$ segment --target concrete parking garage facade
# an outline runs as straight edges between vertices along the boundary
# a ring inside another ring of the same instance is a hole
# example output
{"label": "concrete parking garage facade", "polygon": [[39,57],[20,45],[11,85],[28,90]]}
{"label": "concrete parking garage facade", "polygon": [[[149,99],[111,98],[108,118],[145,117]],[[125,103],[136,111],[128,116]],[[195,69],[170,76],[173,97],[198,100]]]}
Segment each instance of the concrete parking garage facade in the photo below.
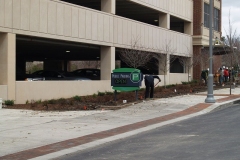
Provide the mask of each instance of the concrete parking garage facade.
{"label": "concrete parking garage facade", "polygon": [[[171,41],[175,51],[174,55],[191,57],[189,50],[192,50],[193,8],[193,0],[126,0],[126,3],[130,3],[146,7],[159,13],[158,22],[158,26],[153,25],[116,15],[117,0],[101,0],[101,10],[97,10],[66,2],[57,0],[0,0],[0,97],[4,100],[13,100],[17,103],[21,104],[33,100],[40,100],[71,97],[77,95],[91,95],[98,92],[112,91],[110,84],[110,76],[112,71],[115,67],[116,48],[131,48],[131,42],[134,37],[140,37],[140,41],[149,51],[156,52],[153,48],[161,48],[166,42]],[[16,81],[16,37],[19,36],[29,36],[39,38],[45,38],[49,40],[60,40],[70,42],[96,45],[100,46],[101,76],[101,81],[37,81],[33,82],[21,81]],[[188,73],[171,73],[168,71],[167,76],[167,84],[173,84],[180,83],[188,80]],[[171,19],[180,19],[184,27],[182,32],[172,30],[170,25]],[[159,73],[160,77],[164,76]],[[159,85],[163,85],[162,81]]]}

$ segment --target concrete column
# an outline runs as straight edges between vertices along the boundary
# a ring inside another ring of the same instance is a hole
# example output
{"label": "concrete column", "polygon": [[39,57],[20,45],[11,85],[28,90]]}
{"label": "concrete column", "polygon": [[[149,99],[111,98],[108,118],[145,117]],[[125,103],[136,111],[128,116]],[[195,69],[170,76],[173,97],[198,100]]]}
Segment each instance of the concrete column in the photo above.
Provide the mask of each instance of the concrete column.
{"label": "concrete column", "polygon": [[16,98],[15,94],[16,84],[16,35],[11,33],[0,33],[0,85],[7,85],[7,99],[10,100],[15,100]]}
{"label": "concrete column", "polygon": [[64,63],[63,65],[64,69],[62,70],[66,71],[66,72],[71,70],[71,65],[70,61],[64,60],[63,64]]}
{"label": "concrete column", "polygon": [[111,78],[111,73],[114,68],[115,70],[115,47],[108,47],[102,46],[101,49],[101,68],[100,66],[101,70],[101,80],[110,80]]}
{"label": "concrete column", "polygon": [[108,13],[115,14],[116,12],[116,0],[101,0],[101,11],[107,12]]}
{"label": "concrete column", "polygon": [[170,14],[162,13],[160,13],[159,16],[159,27],[170,29]]}
{"label": "concrete column", "polygon": [[185,33],[189,35],[193,35],[193,26],[191,22],[184,22],[184,33]]}

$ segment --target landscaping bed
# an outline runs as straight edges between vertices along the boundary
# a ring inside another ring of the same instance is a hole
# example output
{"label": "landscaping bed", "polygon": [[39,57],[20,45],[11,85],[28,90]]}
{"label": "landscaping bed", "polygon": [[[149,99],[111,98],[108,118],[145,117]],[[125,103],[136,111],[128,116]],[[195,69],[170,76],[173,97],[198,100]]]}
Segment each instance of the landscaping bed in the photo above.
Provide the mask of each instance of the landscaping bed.
{"label": "landscaping bed", "polygon": [[[26,104],[22,104],[4,105],[5,108],[12,109],[23,109],[43,111],[64,111],[87,110],[98,110],[109,109],[113,110],[125,107],[133,103],[141,103],[144,99],[144,95],[145,89],[138,90],[138,100],[136,100],[136,96],[135,92],[117,92],[116,101],[115,100],[114,92],[98,92],[97,94],[86,96],[76,96],[69,98],[52,99],[43,101],[39,100],[35,101],[26,102]],[[188,83],[186,84],[181,84],[157,87],[155,87],[154,92],[154,99],[163,98],[173,97],[175,96],[189,94],[193,94],[204,91],[207,91],[207,87],[200,83]],[[222,88],[222,86],[215,86],[214,89]],[[126,100],[126,103],[123,103],[123,100]]]}

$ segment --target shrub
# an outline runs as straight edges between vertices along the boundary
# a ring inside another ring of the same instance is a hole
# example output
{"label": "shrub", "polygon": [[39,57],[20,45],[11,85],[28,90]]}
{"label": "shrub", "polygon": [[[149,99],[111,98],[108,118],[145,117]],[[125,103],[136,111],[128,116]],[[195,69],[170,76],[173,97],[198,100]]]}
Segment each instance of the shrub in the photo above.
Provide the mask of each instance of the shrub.
{"label": "shrub", "polygon": [[29,104],[29,103],[28,99],[25,103],[25,104]]}
{"label": "shrub", "polygon": [[113,95],[115,93],[107,91],[104,93],[107,95]]}
{"label": "shrub", "polygon": [[57,102],[57,100],[53,99],[49,100],[48,99],[48,104],[56,104]]}
{"label": "shrub", "polygon": [[190,84],[190,82],[182,82],[184,81],[180,82],[184,85]]}
{"label": "shrub", "polygon": [[103,92],[98,92],[98,94],[96,95],[100,96],[104,96],[106,94]]}
{"label": "shrub", "polygon": [[200,82],[197,80],[192,80],[191,83],[195,83],[196,84]]}
{"label": "shrub", "polygon": [[81,101],[81,97],[76,95],[77,96],[75,96],[72,98],[76,101]]}
{"label": "shrub", "polygon": [[40,104],[42,102],[41,98],[40,100],[38,100],[34,103]]}
{"label": "shrub", "polygon": [[94,98],[98,96],[94,93],[92,96],[93,96]]}
{"label": "shrub", "polygon": [[56,101],[62,105],[67,103],[66,99],[62,98],[61,98]]}
{"label": "shrub", "polygon": [[169,84],[171,85],[166,85],[166,88],[171,88],[177,85],[173,84]]}
{"label": "shrub", "polygon": [[4,103],[6,105],[13,106],[14,104],[14,100],[5,100]]}

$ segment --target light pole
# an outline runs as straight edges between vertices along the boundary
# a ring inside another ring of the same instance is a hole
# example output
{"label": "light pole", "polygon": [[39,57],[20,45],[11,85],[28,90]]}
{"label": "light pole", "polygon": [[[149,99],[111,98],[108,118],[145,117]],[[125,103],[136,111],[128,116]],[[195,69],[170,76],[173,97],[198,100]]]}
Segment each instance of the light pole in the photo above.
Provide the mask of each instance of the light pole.
{"label": "light pole", "polygon": [[213,56],[213,50],[212,43],[213,33],[212,35],[213,31],[213,21],[212,23],[213,19],[213,0],[210,0],[210,8],[209,19],[210,17],[209,22],[210,26],[209,27],[209,67],[208,84],[208,89],[207,98],[205,100],[206,103],[214,103],[217,101],[214,99],[213,90],[213,76],[212,72]]}

